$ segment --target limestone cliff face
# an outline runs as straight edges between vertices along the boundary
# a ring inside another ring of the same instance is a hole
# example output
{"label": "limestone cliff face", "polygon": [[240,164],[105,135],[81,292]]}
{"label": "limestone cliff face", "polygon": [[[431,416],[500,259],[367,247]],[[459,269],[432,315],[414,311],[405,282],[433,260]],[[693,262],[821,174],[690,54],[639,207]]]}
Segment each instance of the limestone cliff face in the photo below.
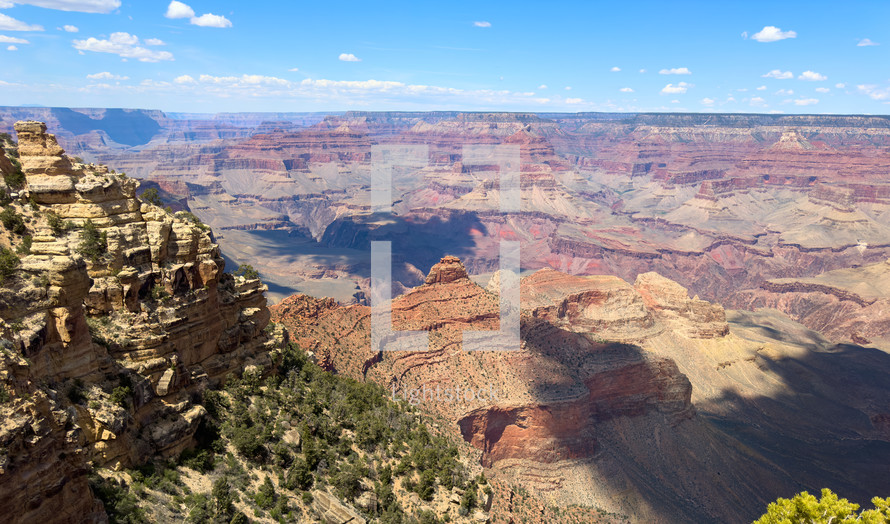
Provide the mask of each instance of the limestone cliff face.
{"label": "limestone cliff face", "polygon": [[[88,462],[105,467],[131,466],[158,456],[171,457],[189,446],[205,410],[191,402],[191,396],[231,374],[240,374],[246,367],[271,368],[277,341],[263,330],[270,321],[262,282],[224,273],[224,262],[208,228],[188,214],[172,214],[134,198],[138,182],[99,166],[72,162],[41,122],[17,122],[21,165],[28,181],[22,197],[32,205],[18,207],[27,218],[34,242],[15,273],[0,286],[0,333],[4,343],[0,377],[11,401],[0,405],[5,422],[0,431],[0,506],[10,509],[13,520],[77,521],[104,513],[89,491],[85,476]],[[94,231],[92,245],[86,243],[84,230]]]}

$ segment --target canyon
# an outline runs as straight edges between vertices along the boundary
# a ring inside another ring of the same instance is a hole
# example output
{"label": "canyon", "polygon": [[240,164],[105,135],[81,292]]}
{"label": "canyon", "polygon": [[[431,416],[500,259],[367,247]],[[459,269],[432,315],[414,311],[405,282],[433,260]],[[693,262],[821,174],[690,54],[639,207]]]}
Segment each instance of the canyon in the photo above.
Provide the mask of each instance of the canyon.
{"label": "canyon", "polygon": [[[549,268],[580,275],[610,274],[631,282],[640,274],[656,270],[704,299],[734,305],[771,278],[810,278],[835,270],[877,263],[890,258],[890,188],[883,175],[890,172],[890,119],[878,116],[651,114],[521,114],[440,112],[426,113],[253,114],[189,115],[143,111],[1,108],[0,130],[28,112],[50,118],[61,125],[76,120],[58,139],[74,155],[112,165],[158,189],[167,206],[191,211],[213,228],[224,257],[233,264],[251,262],[265,279],[275,302],[295,292],[334,297],[344,303],[366,303],[370,273],[369,241],[392,241],[397,291],[421,284],[423,273],[444,255],[458,255],[472,274],[487,277],[496,270],[499,240],[520,240],[522,270]],[[370,214],[370,187],[375,155],[388,147],[425,147],[422,165],[409,162],[393,170],[392,217]],[[476,147],[512,146],[519,150],[520,209],[503,214],[494,203],[499,196],[496,162],[463,157]],[[135,131],[116,141],[110,133],[137,127],[143,130],[137,145]]]}
{"label": "canyon", "polygon": [[[24,278],[3,290],[4,337],[21,346],[21,356],[6,352],[6,379],[19,414],[8,418],[2,442],[25,461],[4,463],[4,473],[32,479],[32,465],[63,449],[50,479],[67,479],[39,491],[78,500],[71,515],[102,512],[87,494],[85,462],[129,467],[146,455],[173,456],[189,446],[202,413],[188,398],[203,387],[246,368],[272,369],[282,337],[295,343],[324,369],[398,393],[441,390],[498,393],[454,401],[421,400],[418,409],[444,421],[451,438],[464,442],[496,485],[490,518],[503,523],[515,517],[511,503],[524,488],[561,507],[590,507],[638,522],[714,522],[756,518],[775,497],[826,487],[860,503],[887,491],[890,453],[890,323],[886,279],[890,266],[890,117],[805,115],[398,113],[171,115],[151,111],[0,107],[0,131],[17,132],[23,171],[34,203],[73,223],[71,231],[58,236],[43,216],[20,270],[50,279],[46,292]],[[430,347],[381,352],[371,347],[371,242],[392,245],[392,329],[427,333]],[[520,346],[511,351],[465,351],[463,333],[499,330],[500,248],[505,241],[519,242]],[[99,263],[73,253],[87,219],[108,234],[108,255]],[[61,409],[56,395],[75,384],[94,395],[101,409]],[[133,384],[130,410],[108,406],[108,392],[88,385],[111,380]],[[371,187],[383,168],[390,175],[391,213],[372,209]],[[0,496],[37,518],[48,511],[20,489]],[[518,207],[501,210],[510,173],[515,173]],[[266,282],[222,273],[241,264],[252,264]],[[21,118],[40,118],[60,127],[57,144],[39,123],[12,124]],[[155,189],[167,210],[135,199],[147,189]],[[170,423],[150,429],[146,422],[160,418]]]}

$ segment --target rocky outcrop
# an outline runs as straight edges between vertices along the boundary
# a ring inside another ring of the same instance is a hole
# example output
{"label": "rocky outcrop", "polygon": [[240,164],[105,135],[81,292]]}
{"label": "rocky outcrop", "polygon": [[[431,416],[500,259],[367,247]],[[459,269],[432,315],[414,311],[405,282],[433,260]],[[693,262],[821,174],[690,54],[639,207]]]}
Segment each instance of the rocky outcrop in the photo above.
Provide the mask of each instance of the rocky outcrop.
{"label": "rocky outcrop", "polygon": [[365,524],[366,520],[355,509],[344,504],[336,497],[327,491],[317,490],[311,492],[313,496],[312,509],[325,524]]}
{"label": "rocky outcrop", "polygon": [[575,276],[543,268],[521,281],[521,298],[523,307],[530,309],[535,317],[545,319],[574,331],[589,332],[608,340],[627,340],[640,339],[652,335],[658,331],[653,317],[634,288],[619,278],[608,276]]}
{"label": "rocky outcrop", "polygon": [[701,300],[697,296],[690,299],[686,288],[654,272],[639,274],[633,286],[642,297],[644,302],[660,319],[669,323],[673,330],[693,338],[710,338],[726,336],[729,332],[729,327],[727,323],[724,308],[720,305]]}
{"label": "rocky outcrop", "polygon": [[[0,329],[6,354],[21,356],[6,358],[2,372],[12,402],[0,406],[9,421],[0,437],[17,451],[0,472],[0,500],[14,520],[52,514],[59,506],[67,509],[48,521],[77,521],[100,511],[86,484],[87,464],[113,468],[134,466],[156,457],[174,457],[190,445],[205,411],[191,400],[206,387],[252,366],[261,371],[274,365],[272,353],[278,342],[264,330],[270,319],[261,282],[223,273],[224,262],[208,228],[188,213],[171,214],[135,198],[136,181],[97,165],[77,163],[65,154],[42,122],[20,122],[15,126],[19,136],[19,153],[26,180],[23,198],[34,206],[19,209],[29,217],[33,242],[15,274],[0,287]],[[41,478],[23,504],[20,479]]]}
{"label": "rocky outcrop", "polygon": [[466,270],[458,258],[453,256],[446,256],[438,263],[433,266],[424,282],[429,285],[436,284],[444,284],[468,278]]}
{"label": "rocky outcrop", "polygon": [[[430,271],[429,281],[392,301],[393,330],[427,331],[430,346],[408,350],[375,352],[370,349],[370,309],[359,305],[333,307],[324,300],[297,296],[272,309],[274,318],[286,324],[294,341],[335,372],[380,384],[395,396],[449,421],[455,433],[477,450],[486,475],[545,494],[560,504],[587,504],[632,516],[636,519],[706,520],[741,511],[732,503],[716,502],[722,489],[740,490],[757,499],[766,497],[759,491],[776,481],[755,486],[742,478],[748,474],[764,480],[771,474],[759,458],[747,461],[742,475],[728,465],[743,460],[732,444],[717,436],[696,412],[691,383],[669,356],[602,336],[605,331],[644,343],[675,337],[678,345],[723,344],[725,339],[709,328],[688,334],[673,327],[702,320],[717,323],[718,310],[699,311],[699,304],[669,282],[648,277],[651,304],[632,286],[612,277],[578,277],[550,270],[537,272],[521,280],[521,346],[513,351],[467,351],[463,344],[468,332],[499,330],[497,286],[485,290],[466,277],[461,262],[446,256]],[[731,480],[714,476],[716,484],[667,484],[652,479],[703,466],[702,462],[724,464]],[[675,452],[694,443],[703,451],[696,458]],[[611,488],[632,495],[613,498]]]}

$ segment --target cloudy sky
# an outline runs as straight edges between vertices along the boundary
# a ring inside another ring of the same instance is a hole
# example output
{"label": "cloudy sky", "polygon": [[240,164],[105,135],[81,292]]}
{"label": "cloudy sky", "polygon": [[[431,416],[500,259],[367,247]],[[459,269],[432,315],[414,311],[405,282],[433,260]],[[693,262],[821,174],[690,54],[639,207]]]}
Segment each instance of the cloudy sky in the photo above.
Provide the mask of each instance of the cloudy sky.
{"label": "cloudy sky", "polygon": [[0,105],[38,105],[84,107],[138,107],[180,112],[382,110],[646,111],[829,113],[890,114],[890,1],[845,1],[841,10],[835,1],[779,2],[549,2],[421,2],[324,2],[301,0],[241,2],[222,0],[157,1],[143,0],[0,0]]}

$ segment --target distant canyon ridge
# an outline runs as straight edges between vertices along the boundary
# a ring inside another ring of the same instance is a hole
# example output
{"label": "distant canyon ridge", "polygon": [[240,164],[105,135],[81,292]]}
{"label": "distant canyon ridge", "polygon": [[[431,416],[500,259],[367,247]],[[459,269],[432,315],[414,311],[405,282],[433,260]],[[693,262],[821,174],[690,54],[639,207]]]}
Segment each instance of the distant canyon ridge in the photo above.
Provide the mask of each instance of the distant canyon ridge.
{"label": "distant canyon ridge", "polygon": [[[275,301],[297,292],[333,297],[342,303],[367,303],[371,240],[392,240],[396,293],[420,284],[429,268],[447,254],[460,257],[472,277],[483,284],[497,268],[500,241],[519,240],[523,272],[549,268],[575,275],[615,275],[629,282],[652,270],[687,287],[692,295],[738,309],[774,308],[840,342],[885,344],[890,325],[887,290],[878,285],[890,265],[890,117],[728,114],[541,114],[441,112],[168,114],[145,110],[0,107],[0,131],[10,131],[16,120],[35,119],[47,122],[69,154],[112,166],[142,180],[142,189],[156,188],[167,206],[190,210],[211,226],[231,268],[246,262],[259,270]],[[393,214],[371,214],[370,189],[374,146],[427,146],[427,163],[393,169]],[[520,210],[503,214],[497,207],[496,166],[464,161],[467,146],[515,144],[520,150]]]}

